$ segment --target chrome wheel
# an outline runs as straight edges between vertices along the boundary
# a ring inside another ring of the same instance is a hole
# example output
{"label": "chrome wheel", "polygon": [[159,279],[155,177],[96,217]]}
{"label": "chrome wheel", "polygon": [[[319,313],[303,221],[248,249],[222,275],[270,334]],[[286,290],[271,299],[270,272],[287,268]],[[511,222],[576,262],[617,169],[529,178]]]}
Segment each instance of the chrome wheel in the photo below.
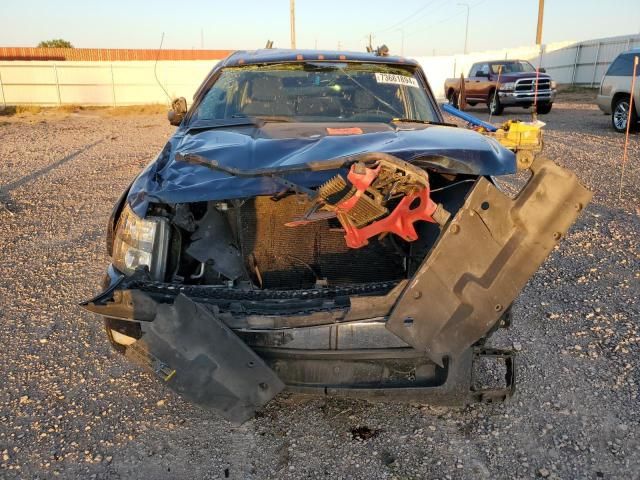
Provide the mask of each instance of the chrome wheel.
{"label": "chrome wheel", "polygon": [[613,113],[613,122],[616,129],[620,131],[626,130],[629,112],[629,102],[625,101],[619,101],[616,106]]}

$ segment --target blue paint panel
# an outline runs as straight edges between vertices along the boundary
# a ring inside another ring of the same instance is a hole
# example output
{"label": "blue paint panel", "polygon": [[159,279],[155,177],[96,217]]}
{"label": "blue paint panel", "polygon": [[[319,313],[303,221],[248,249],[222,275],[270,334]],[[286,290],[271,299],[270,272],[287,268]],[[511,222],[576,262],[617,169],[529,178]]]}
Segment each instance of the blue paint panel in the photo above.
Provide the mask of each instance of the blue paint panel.
{"label": "blue paint panel", "polygon": [[[268,124],[263,127],[238,127],[191,133],[181,127],[167,144],[156,160],[147,166],[131,186],[128,201],[137,215],[145,216],[149,203],[180,203],[241,198],[259,195],[271,195],[282,191],[282,185],[268,177],[240,178],[203,166],[176,160],[175,153],[194,154],[216,161],[221,165],[235,168],[248,169],[294,166],[369,152],[387,153],[409,162],[414,162],[441,172],[491,176],[516,173],[515,155],[494,140],[472,131],[456,127],[430,126],[413,130],[396,130],[383,124],[374,124],[377,131],[360,135],[328,136],[325,128],[301,124]],[[335,175],[336,171],[310,172],[286,175],[288,180],[308,188],[316,187]]]}

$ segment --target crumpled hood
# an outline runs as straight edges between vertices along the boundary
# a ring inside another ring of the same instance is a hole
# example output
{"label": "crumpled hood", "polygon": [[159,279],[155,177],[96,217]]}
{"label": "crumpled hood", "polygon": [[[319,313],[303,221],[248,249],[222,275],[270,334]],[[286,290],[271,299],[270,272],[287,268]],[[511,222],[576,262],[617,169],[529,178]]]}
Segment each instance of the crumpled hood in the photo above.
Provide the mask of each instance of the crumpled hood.
{"label": "crumpled hood", "polygon": [[[327,135],[327,124],[267,124],[262,127],[237,127],[189,133],[185,128],[179,129],[166,145],[156,160],[149,164],[133,183],[127,200],[137,215],[144,216],[149,203],[180,203],[230,199],[274,194],[283,190],[282,184],[269,177],[239,178],[209,167],[176,160],[176,153],[197,155],[217,162],[221,165],[241,169],[251,169],[293,166],[370,152],[388,153],[408,162],[419,161],[421,166],[448,173],[461,173],[486,176],[516,173],[515,155],[494,140],[464,128],[433,126],[412,130],[396,130],[384,124],[361,124],[364,133],[355,135]],[[336,171],[308,172],[286,175],[287,180],[309,188],[316,187],[335,175]],[[345,124],[336,124],[335,128],[343,128]]]}

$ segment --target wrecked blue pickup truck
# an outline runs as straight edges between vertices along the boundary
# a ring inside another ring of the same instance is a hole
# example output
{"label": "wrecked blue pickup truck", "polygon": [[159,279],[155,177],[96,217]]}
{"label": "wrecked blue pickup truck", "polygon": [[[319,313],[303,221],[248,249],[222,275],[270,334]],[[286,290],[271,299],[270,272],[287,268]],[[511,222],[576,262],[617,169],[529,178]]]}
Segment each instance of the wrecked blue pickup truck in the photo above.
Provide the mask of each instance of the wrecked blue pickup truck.
{"label": "wrecked blue pickup truck", "polygon": [[[269,49],[235,53],[214,67],[197,92],[188,111],[184,99],[176,100],[168,117],[178,128],[156,159],[142,171],[116,204],[108,227],[107,248],[112,260],[103,283],[104,291],[81,305],[105,318],[107,334],[115,348],[155,371],[163,382],[189,400],[215,410],[232,422],[242,423],[284,389],[315,394],[415,400],[454,405],[505,399],[513,392],[515,376],[514,352],[489,348],[485,341],[497,328],[509,325],[511,303],[592,197],[572,173],[539,156],[533,163],[531,178],[514,199],[496,187],[495,177],[516,173],[516,155],[485,135],[445,123],[423,71],[415,61],[378,54]],[[502,362],[505,373],[504,385],[481,386],[473,377],[473,364],[483,357]]]}

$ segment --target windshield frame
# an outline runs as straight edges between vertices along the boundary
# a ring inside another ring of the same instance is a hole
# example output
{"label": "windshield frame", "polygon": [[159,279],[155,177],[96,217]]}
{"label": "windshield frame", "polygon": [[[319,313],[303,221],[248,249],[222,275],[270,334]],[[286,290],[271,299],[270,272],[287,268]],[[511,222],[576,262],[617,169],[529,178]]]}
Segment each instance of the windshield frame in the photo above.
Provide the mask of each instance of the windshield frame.
{"label": "windshield frame", "polygon": [[529,71],[524,71],[524,70],[517,72],[502,72],[502,74],[507,75],[517,74],[522,73],[535,73],[536,69],[531,63],[525,60],[503,60],[505,61],[490,62],[490,66],[491,74],[498,75],[498,68],[500,65],[513,64],[523,64],[527,65],[532,69]]}
{"label": "windshield frame", "polygon": [[[211,89],[219,79],[225,68],[251,68],[255,69],[256,66],[263,66],[269,68],[279,65],[287,66],[293,64],[298,64],[302,65],[307,64],[317,65],[325,63],[328,65],[336,64],[336,60],[308,60],[306,61],[287,61],[267,62],[256,64],[246,64],[242,66],[233,65],[235,66],[227,65],[224,60],[216,65],[194,95],[194,100],[181,124],[180,128],[189,129],[193,121],[193,116]],[[339,60],[340,64],[355,65],[362,64],[405,69],[415,77],[426,96],[430,107],[434,115],[434,121],[441,122],[445,122],[442,113],[436,101],[423,69],[419,66],[415,65],[398,63],[373,61],[359,61]]]}

